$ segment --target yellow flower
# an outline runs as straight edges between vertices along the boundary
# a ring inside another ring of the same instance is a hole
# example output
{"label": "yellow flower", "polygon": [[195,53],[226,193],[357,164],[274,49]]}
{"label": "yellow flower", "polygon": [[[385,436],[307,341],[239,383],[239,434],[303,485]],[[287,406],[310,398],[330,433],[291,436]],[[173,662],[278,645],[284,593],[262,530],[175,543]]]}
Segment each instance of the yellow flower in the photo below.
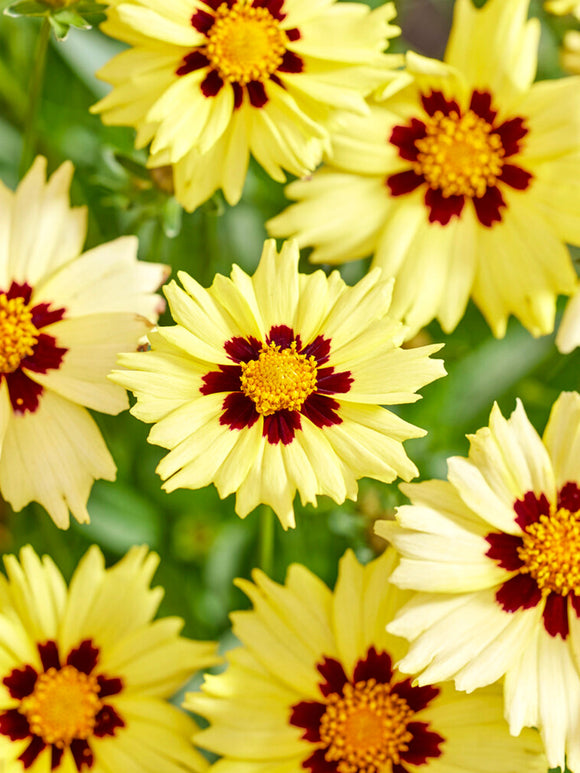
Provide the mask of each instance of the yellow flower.
{"label": "yellow flower", "polygon": [[94,545],[81,560],[68,587],[51,558],[40,559],[29,545],[20,552],[20,563],[14,555],[4,557],[8,578],[0,577],[0,665],[0,747],[5,773],[43,773],[50,770],[56,773],[181,773],[206,770],[207,762],[193,749],[189,738],[197,728],[189,718],[166,701],[198,669],[218,663],[213,643],[188,641],[178,636],[183,622],[175,617],[152,622],[163,593],[160,588],[149,588],[159,558],[144,547],[132,549],[116,566],[105,570],[102,553]]}
{"label": "yellow flower", "polygon": [[416,80],[386,101],[373,105],[370,117],[348,118],[334,141],[332,161],[309,181],[296,181],[286,188],[288,196],[299,201],[268,223],[272,236],[296,236],[301,246],[314,245],[313,261],[339,263],[374,253],[374,263],[396,279],[392,310],[410,326],[410,335],[437,317],[446,333],[455,329],[471,295],[497,337],[504,336],[509,314],[515,314],[534,336],[553,331],[556,295],[575,291],[575,273],[566,243],[580,245],[580,78],[567,78],[534,83],[540,27],[537,19],[527,20],[529,0],[490,0],[479,10],[468,0],[458,0],[444,64],[409,53],[407,67]]}
{"label": "yellow flower", "polygon": [[551,13],[559,15],[573,14],[580,20],[580,2],[577,0],[546,0],[544,5],[545,9]]}
{"label": "yellow flower", "polygon": [[202,487],[214,482],[221,498],[237,491],[236,512],[243,518],[261,502],[273,506],[285,529],[294,525],[293,500],[297,489],[304,505],[323,493],[338,502],[356,498],[358,477],[367,476],[389,483],[398,475],[408,480],[418,473],[403,450],[402,440],[426,434],[380,406],[412,402],[419,399],[416,390],[444,374],[442,361],[428,359],[441,345],[401,350],[404,326],[387,316],[392,283],[381,280],[378,269],[350,288],[335,271],[328,279],[321,270],[309,275],[298,274],[298,250],[295,243],[287,243],[278,256],[274,240],[266,242],[259,267],[252,278],[235,265],[230,279],[218,275],[207,291],[186,273],[179,273],[185,291],[172,282],[165,290],[176,326],[160,328],[149,335],[152,351],[123,355],[118,362],[129,370],[114,372],[112,379],[133,391],[138,401],[131,411],[143,421],[156,423],[149,436],[150,442],[171,450],[157,468],[167,490]]}
{"label": "yellow flower", "polygon": [[338,579],[334,593],[302,565],[291,565],[285,585],[279,586],[258,570],[253,574],[254,584],[246,580],[237,583],[253,602],[254,610],[232,614],[234,631],[243,646],[228,652],[228,669],[218,676],[207,676],[200,692],[186,695],[186,706],[209,720],[211,726],[194,737],[195,743],[224,757],[212,768],[217,773],[295,773],[305,770],[314,773],[451,773],[502,773],[546,771],[546,764],[536,732],[526,730],[518,740],[511,737],[502,715],[501,691],[490,687],[471,696],[461,695],[449,685],[414,686],[410,679],[398,672],[394,664],[406,651],[401,639],[387,634],[385,626],[407,596],[388,583],[395,562],[392,550],[363,568],[349,550],[340,562]]}
{"label": "yellow flower", "polygon": [[39,157],[14,194],[0,182],[0,492],[16,511],[33,500],[42,504],[60,528],[69,525],[69,510],[80,523],[89,521],[86,505],[94,478],[115,479],[115,465],[87,408],[115,415],[128,407],[126,393],[106,379],[119,352],[135,348],[163,307],[163,300],[152,293],[166,277],[166,266],[137,262],[137,238],[124,237],[81,254],[86,232],[86,209],[70,207],[68,194],[73,168],[67,161],[45,182],[46,160]]}
{"label": "yellow flower", "polygon": [[388,629],[413,641],[408,654],[399,665],[407,673],[421,672],[418,684],[454,678],[458,689],[470,691],[505,677],[506,718],[514,735],[527,725],[540,728],[550,767],[559,767],[580,770],[580,409],[580,394],[563,392],[553,407],[542,441],[519,404],[508,421],[495,405],[489,425],[470,437],[470,457],[449,459],[449,481],[430,481],[402,487],[413,504],[399,508],[396,522],[378,522],[376,532],[392,542],[404,557],[392,577],[394,584],[419,591]]}
{"label": "yellow flower", "polygon": [[221,187],[230,205],[239,201],[251,153],[273,179],[284,182],[284,169],[298,176],[312,171],[320,162],[323,150],[329,147],[328,124],[344,114],[367,112],[364,95],[393,75],[389,68],[400,60],[381,53],[389,39],[400,31],[388,23],[395,14],[392,2],[372,11],[364,4],[311,0],[194,0],[115,0],[102,30],[133,47],[117,56],[98,73],[115,88],[93,108],[110,125],[129,125],[137,129],[137,148],[151,144],[150,167],[173,165],[177,198],[190,212]]}

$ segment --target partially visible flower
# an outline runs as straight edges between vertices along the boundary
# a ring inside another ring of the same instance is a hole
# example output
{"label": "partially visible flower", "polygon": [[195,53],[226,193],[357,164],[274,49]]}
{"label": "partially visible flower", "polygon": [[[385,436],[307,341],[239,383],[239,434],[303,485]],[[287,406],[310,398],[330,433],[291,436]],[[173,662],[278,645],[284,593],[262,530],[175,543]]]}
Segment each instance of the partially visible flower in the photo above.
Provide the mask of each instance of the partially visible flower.
{"label": "partially visible flower", "polygon": [[408,54],[408,67],[416,80],[384,102],[373,105],[370,117],[348,117],[333,139],[333,153],[328,165],[308,180],[290,183],[286,194],[297,202],[267,224],[271,235],[296,237],[301,246],[314,245],[313,262],[340,263],[374,253],[374,263],[395,279],[392,311],[410,326],[410,335],[437,317],[446,333],[453,330],[463,315],[470,295],[479,307],[497,337],[504,336],[509,315],[513,314],[536,336],[553,331],[557,294],[572,294],[577,279],[566,243],[580,245],[580,79],[571,77],[534,84],[540,26],[537,19],[527,20],[529,0],[490,0],[477,10],[470,0],[457,0],[452,31],[443,63]]}
{"label": "partially visible flower", "polygon": [[580,394],[563,392],[554,405],[542,441],[530,423],[520,402],[508,421],[495,405],[488,426],[471,437],[470,457],[449,459],[449,481],[430,481],[402,487],[413,503],[399,508],[396,522],[378,522],[377,533],[391,541],[403,557],[391,580],[396,584],[419,592],[388,628],[412,641],[408,655],[399,663],[402,671],[417,674],[419,685],[454,678],[457,688],[470,691],[505,677],[506,716],[515,735],[526,725],[540,728],[550,766],[580,770]]}
{"label": "partially visible flower", "polygon": [[252,278],[235,265],[230,280],[218,274],[208,291],[185,273],[178,274],[185,291],[172,282],[165,290],[176,326],[158,328],[149,335],[152,351],[123,355],[118,362],[128,370],[115,372],[111,378],[132,391],[138,400],[131,412],[143,421],[155,423],[148,440],[171,451],[156,468],[168,492],[181,488],[199,488],[214,482],[221,498],[237,491],[236,512],[243,518],[260,503],[272,505],[285,529],[295,525],[293,502],[297,489],[303,502],[316,504],[317,495],[328,495],[338,502],[357,497],[357,478],[367,476],[389,483],[399,475],[408,481],[418,470],[405,454],[401,441],[426,434],[382,407],[419,400],[416,390],[445,374],[442,361],[428,359],[441,345],[401,350],[405,327],[388,315],[392,282],[383,281],[377,269],[349,288],[335,271],[328,279],[321,270],[307,276],[298,272],[299,253],[295,243],[287,243],[278,256],[274,240],[265,243],[260,264]]}
{"label": "partially visible flower", "polygon": [[233,628],[243,646],[228,653],[229,667],[219,676],[207,676],[200,692],[186,696],[186,706],[209,720],[210,726],[195,737],[195,743],[223,756],[212,769],[216,773],[261,773],[265,771],[325,773],[510,773],[517,771],[545,771],[546,765],[537,733],[526,730],[518,740],[510,736],[503,715],[500,689],[486,689],[472,696],[461,695],[448,684],[416,686],[393,666],[406,650],[402,641],[386,632],[385,625],[408,596],[388,583],[396,560],[392,550],[363,568],[349,550],[340,562],[337,585],[333,593],[319,579],[300,564],[290,567],[285,585],[279,586],[258,570],[253,575],[254,582],[237,581],[253,603],[254,610],[232,614]]}
{"label": "partially visible flower", "polygon": [[580,2],[577,0],[546,0],[544,5],[545,9],[551,13],[559,15],[573,14],[580,20]]}
{"label": "partially visible flower", "polygon": [[580,32],[572,30],[567,32],[564,38],[563,47],[561,51],[561,62],[564,69],[572,73],[580,74]]}
{"label": "partially visible flower", "polygon": [[198,669],[218,663],[213,643],[188,641],[178,636],[183,622],[175,617],[152,621],[163,594],[161,588],[149,588],[159,558],[144,548],[133,548],[116,566],[105,570],[102,553],[94,545],[77,566],[68,590],[64,579],[50,557],[39,558],[30,546],[20,552],[20,563],[14,555],[4,557],[8,578],[0,577],[0,733],[1,757],[10,773],[47,773],[111,773],[117,771],[152,773],[181,773],[207,770],[208,763],[192,747],[190,737],[197,728],[189,718],[166,701]]}
{"label": "partially visible flower", "polygon": [[119,352],[137,348],[138,342],[155,321],[164,301],[153,292],[168,274],[165,266],[137,261],[137,238],[124,237],[81,254],[86,232],[86,209],[70,207],[68,195],[73,168],[67,161],[45,182],[46,159],[38,158],[14,194],[0,182],[0,493],[17,511],[33,500],[43,505],[60,528],[69,526],[69,510],[79,522],[88,522],[87,500],[95,478],[115,479],[115,465],[87,408],[115,415],[128,407],[126,393],[106,379]]}
{"label": "partially visible flower", "polygon": [[395,14],[392,2],[371,11],[365,4],[287,0],[166,0],[162,3],[151,3],[146,0],[115,0],[102,27],[106,33],[133,46],[117,56],[98,73],[115,88],[93,108],[107,124],[132,126],[137,129],[136,146],[141,148],[151,143],[150,167],[173,165],[177,199],[191,212],[221,187],[230,205],[239,201],[251,153],[273,179],[285,181],[284,169],[298,176],[314,170],[329,145],[329,123],[346,114],[367,112],[364,96],[394,75],[390,70],[400,59],[382,54],[388,40],[400,31],[389,23]]}
{"label": "partially visible flower", "polygon": [[556,338],[556,344],[561,353],[568,353],[580,345],[580,288],[569,300],[560,324]]}

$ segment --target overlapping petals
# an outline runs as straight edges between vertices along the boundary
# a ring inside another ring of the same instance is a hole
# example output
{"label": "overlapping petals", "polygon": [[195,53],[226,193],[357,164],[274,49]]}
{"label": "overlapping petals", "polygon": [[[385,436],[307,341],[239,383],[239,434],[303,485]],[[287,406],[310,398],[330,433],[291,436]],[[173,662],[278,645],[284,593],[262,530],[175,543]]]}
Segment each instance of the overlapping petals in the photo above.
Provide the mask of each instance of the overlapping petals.
{"label": "overlapping petals", "polygon": [[537,726],[541,731],[551,767],[580,768],[580,662],[577,655],[580,627],[580,394],[564,392],[554,405],[542,440],[536,433],[520,403],[507,421],[495,406],[488,426],[472,436],[469,457],[449,459],[449,481],[430,481],[404,487],[413,504],[399,508],[396,522],[379,522],[377,532],[391,541],[403,556],[392,582],[419,591],[388,629],[413,641],[409,652],[400,665],[403,672],[420,672],[419,683],[454,678],[458,688],[470,691],[505,677],[506,714],[513,734],[525,726]]}
{"label": "overlapping petals", "polygon": [[113,770],[177,773],[206,770],[207,762],[192,747],[189,738],[196,728],[191,720],[166,701],[196,669],[217,663],[214,644],[188,641],[178,636],[183,622],[175,618],[152,621],[162,596],[162,589],[149,587],[158,559],[145,548],[134,548],[112,569],[105,569],[103,556],[96,547],[91,548],[79,565],[68,587],[51,558],[40,559],[30,547],[25,547],[18,560],[14,555],[5,557],[7,578],[0,578],[1,630],[0,746],[7,771],[52,771],[108,773]]}
{"label": "overlapping petals", "polygon": [[66,162],[45,182],[46,161],[39,157],[14,194],[0,182],[0,491],[16,511],[33,500],[42,504],[60,528],[69,526],[69,510],[81,523],[89,520],[86,503],[95,478],[115,479],[115,465],[87,408],[115,415],[129,406],[125,393],[106,379],[119,351],[134,350],[163,307],[162,299],[153,294],[167,274],[165,266],[137,261],[137,239],[127,236],[81,254],[86,232],[86,209],[70,207],[68,195],[73,168]]}
{"label": "overlapping petals", "polygon": [[135,126],[138,148],[151,144],[150,166],[173,165],[177,199],[191,211],[222,187],[229,204],[239,201],[251,153],[275,180],[285,181],[284,169],[298,176],[312,171],[320,162],[323,150],[329,148],[329,122],[347,113],[368,111],[363,96],[395,75],[390,68],[400,60],[383,54],[388,39],[400,31],[389,23],[395,14],[392,2],[373,10],[361,4],[291,0],[192,0],[191,4],[172,0],[115,0],[102,29],[133,47],[116,57],[99,72],[115,89],[94,107],[107,123]]}
{"label": "overlapping petals", "polygon": [[436,317],[447,333],[455,329],[471,296],[498,338],[504,335],[509,314],[515,315],[536,337],[553,331],[557,294],[573,294],[577,279],[566,243],[580,245],[580,80],[572,78],[534,83],[540,26],[537,19],[527,20],[529,0],[490,0],[479,10],[468,0],[458,0],[444,63],[408,54],[408,71],[415,79],[408,87],[373,105],[370,117],[348,117],[334,141],[334,152],[327,165],[309,180],[290,183],[286,194],[297,202],[268,223],[271,235],[296,237],[300,245],[314,245],[313,262],[339,263],[374,253],[374,263],[396,279],[392,308],[414,332]]}
{"label": "overlapping petals", "polygon": [[440,345],[401,350],[404,327],[387,315],[392,284],[382,280],[379,271],[373,271],[355,286],[349,288],[335,271],[328,279],[321,271],[306,276],[298,273],[298,248],[288,242],[278,256],[274,241],[266,242],[260,264],[252,278],[235,265],[230,279],[218,275],[207,291],[185,273],[179,274],[184,290],[172,283],[165,290],[176,326],[159,328],[150,334],[151,351],[125,355],[118,361],[128,370],[115,372],[113,380],[133,391],[138,400],[131,412],[143,421],[155,423],[148,440],[171,450],[157,468],[167,490],[203,487],[213,482],[222,498],[237,491],[236,512],[243,518],[261,502],[272,505],[284,527],[294,526],[293,498],[298,489],[303,503],[316,503],[317,494],[329,495],[337,502],[356,497],[358,477],[369,476],[388,483],[398,476],[409,479],[418,473],[401,446],[405,439],[425,434],[381,406],[417,401],[416,389],[445,374],[441,361],[427,359]]}
{"label": "overlapping petals", "polygon": [[409,595],[388,584],[396,559],[392,550],[363,568],[349,550],[340,562],[338,579],[334,593],[302,565],[292,565],[282,587],[257,570],[250,581],[237,582],[253,602],[253,610],[233,613],[233,630],[243,645],[229,652],[227,671],[217,676],[206,676],[201,693],[188,694],[185,705],[209,720],[210,726],[195,737],[196,744],[224,756],[214,766],[216,773],[308,770],[312,773],[337,773],[344,771],[411,773],[434,769],[443,773],[527,770],[540,771],[546,766],[536,733],[527,731],[518,739],[511,738],[501,715],[501,696],[494,687],[465,697],[448,685],[416,686],[393,666],[406,650],[402,640],[387,633],[384,627]]}

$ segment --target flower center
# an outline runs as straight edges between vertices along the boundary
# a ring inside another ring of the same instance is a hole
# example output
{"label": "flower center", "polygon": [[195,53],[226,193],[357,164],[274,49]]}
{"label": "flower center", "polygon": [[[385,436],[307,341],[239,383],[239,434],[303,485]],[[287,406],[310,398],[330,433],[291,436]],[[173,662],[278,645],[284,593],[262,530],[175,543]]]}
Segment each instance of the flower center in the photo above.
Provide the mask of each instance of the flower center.
{"label": "flower center", "polygon": [[80,672],[72,666],[68,665],[59,670],[52,668],[38,677],[33,694],[21,701],[20,711],[28,718],[31,733],[42,738],[46,744],[53,744],[61,748],[67,746],[75,739],[85,739],[90,736],[95,725],[95,717],[102,707],[98,694],[100,689],[96,677]]}
{"label": "flower center", "polygon": [[492,131],[492,125],[469,109],[462,117],[454,110],[448,116],[438,111],[426,121],[426,136],[415,141],[416,148],[420,150],[413,168],[416,173],[422,175],[432,189],[440,189],[445,198],[455,195],[481,198],[488,188],[495,185],[502,169],[504,150],[500,136]]}
{"label": "flower center", "polygon": [[377,684],[374,678],[354,684],[346,683],[342,696],[335,693],[329,696],[326,711],[321,720],[320,727],[321,741],[328,746],[324,756],[328,762],[338,762],[337,773],[378,773],[384,770],[387,763],[399,764],[401,752],[407,751],[414,736],[406,727],[415,713],[403,698],[392,692],[390,684]]}
{"label": "flower center", "polygon": [[530,574],[535,580],[544,595],[554,592],[564,596],[571,592],[580,596],[580,518],[578,512],[572,513],[563,507],[548,515],[542,514],[538,521],[526,527],[522,545],[517,550],[519,558],[526,564],[519,571]]}
{"label": "flower center", "polygon": [[281,410],[298,411],[307,398],[317,387],[317,365],[315,356],[308,357],[296,352],[296,341],[293,341],[290,347],[281,350],[280,346],[273,343],[262,345],[259,358],[246,363],[242,362],[241,391],[253,400],[259,413],[266,416]]}
{"label": "flower center", "polygon": [[285,32],[279,28],[278,22],[266,8],[249,6],[243,0],[239,0],[231,9],[223,2],[216,12],[216,20],[208,33],[208,42],[205,53],[224,81],[236,82],[243,85],[251,81],[264,81],[281,65],[286,48],[287,38]]}
{"label": "flower center", "polygon": [[17,370],[23,358],[33,355],[34,347],[38,340],[38,331],[32,322],[32,315],[22,296],[8,299],[5,293],[0,295],[0,373],[11,373]]}

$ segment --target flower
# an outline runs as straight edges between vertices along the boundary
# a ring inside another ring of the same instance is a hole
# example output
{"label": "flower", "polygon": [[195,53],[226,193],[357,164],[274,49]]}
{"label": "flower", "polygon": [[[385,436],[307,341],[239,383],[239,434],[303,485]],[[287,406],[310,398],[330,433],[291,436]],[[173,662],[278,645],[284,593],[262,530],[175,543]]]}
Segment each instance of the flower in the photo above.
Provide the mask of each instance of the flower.
{"label": "flower", "polygon": [[573,14],[580,20],[580,2],[577,0],[546,0],[544,5],[545,9],[551,13],[559,15]]}
{"label": "flower", "polygon": [[230,205],[239,202],[251,153],[273,179],[284,182],[283,168],[298,176],[311,172],[320,162],[323,149],[329,147],[329,123],[344,114],[368,111],[363,96],[395,74],[388,69],[400,60],[381,53],[388,39],[400,31],[389,23],[395,14],[392,2],[372,11],[365,4],[287,0],[167,0],[153,3],[146,0],[115,0],[102,27],[108,35],[134,46],[114,58],[98,74],[115,88],[93,108],[107,124],[134,126],[137,130],[136,146],[141,148],[151,143],[150,167],[173,165],[177,200],[191,212],[221,187]]}
{"label": "flower", "polygon": [[388,629],[413,641],[408,654],[400,664],[401,671],[420,674],[418,684],[454,678],[457,688],[469,691],[505,677],[506,716],[515,735],[526,725],[541,729],[550,767],[564,766],[566,753],[569,770],[580,770],[580,561],[580,394],[563,392],[554,405],[542,441],[530,423],[520,402],[509,420],[504,419],[496,405],[491,412],[490,425],[471,436],[469,458],[450,458],[448,481],[430,481],[402,487],[413,504],[399,508],[395,522],[378,522],[376,532],[391,541],[403,557],[391,579],[396,585],[420,591]]}
{"label": "flower", "polygon": [[67,589],[64,579],[50,557],[40,559],[29,545],[20,552],[20,563],[14,555],[3,558],[8,578],[0,577],[1,625],[0,754],[10,773],[50,771],[107,773],[111,771],[162,771],[168,773],[205,770],[208,765],[192,747],[189,739],[196,728],[194,722],[166,701],[196,669],[217,663],[214,643],[188,641],[178,636],[183,622],[175,617],[152,621],[163,594],[161,588],[149,588],[159,558],[144,547],[134,548],[112,568],[105,570],[102,552],[94,545],[80,562]]}
{"label": "flower", "polygon": [[580,289],[570,298],[560,324],[556,338],[556,344],[561,353],[569,353],[575,348],[580,345]]}
{"label": "flower", "polygon": [[572,73],[580,74],[580,31],[570,30],[565,34],[563,48],[561,52],[561,59],[563,68]]}
{"label": "flower", "polygon": [[298,274],[298,250],[295,243],[287,243],[278,256],[274,240],[265,243],[260,263],[252,278],[235,265],[229,279],[218,274],[208,291],[185,273],[179,273],[185,291],[172,282],[165,290],[176,326],[159,328],[149,335],[152,351],[123,355],[118,362],[129,370],[114,372],[112,378],[133,392],[138,400],[131,412],[143,421],[155,423],[148,440],[171,451],[156,468],[167,490],[202,487],[214,482],[221,498],[237,491],[236,512],[243,518],[261,502],[272,505],[285,529],[294,525],[293,498],[298,489],[303,503],[316,503],[317,494],[329,495],[337,502],[356,498],[358,477],[369,476],[389,483],[398,475],[408,480],[418,472],[403,450],[402,440],[426,434],[380,406],[417,401],[416,390],[444,374],[442,361],[428,359],[441,345],[401,350],[404,327],[387,315],[392,284],[381,279],[378,269],[350,288],[335,271],[328,279],[321,270],[309,275]]}
{"label": "flower", "polygon": [[468,0],[458,0],[444,64],[409,53],[408,67],[415,80],[385,101],[373,105],[370,117],[348,118],[333,141],[333,157],[310,181],[293,181],[286,190],[289,197],[299,201],[268,223],[269,232],[276,236],[295,236],[301,246],[314,245],[312,261],[339,263],[374,253],[374,263],[396,279],[391,312],[410,326],[411,335],[436,317],[446,332],[452,331],[461,319],[471,294],[497,337],[504,336],[508,317],[512,313],[536,336],[553,331],[556,295],[574,292],[576,274],[565,242],[580,246],[580,79],[570,77],[533,84],[540,27],[538,19],[527,20],[529,0],[490,0],[479,10]]}
{"label": "flower", "polygon": [[86,505],[94,478],[114,479],[116,468],[97,427],[86,407],[114,415],[129,407],[125,392],[105,379],[119,352],[135,348],[163,306],[162,300],[152,293],[166,277],[166,267],[136,261],[137,239],[127,236],[80,254],[86,231],[86,209],[69,207],[68,192],[74,167],[67,161],[45,182],[46,159],[38,158],[14,194],[0,182],[0,492],[16,511],[33,500],[42,504],[60,528],[69,525],[69,509],[79,522],[89,521]]}
{"label": "flower", "polygon": [[388,584],[395,561],[394,550],[362,567],[350,550],[340,561],[338,579],[334,593],[302,565],[291,566],[284,586],[276,584],[260,571],[253,573],[254,584],[240,579],[238,586],[252,599],[254,610],[232,614],[234,631],[243,645],[229,652],[227,671],[217,676],[206,676],[201,692],[186,695],[186,706],[209,720],[211,726],[194,737],[195,743],[225,757],[214,766],[215,773],[277,771],[323,773],[414,773],[433,770],[442,773],[478,773],[546,770],[537,733],[528,730],[518,739],[511,738],[501,712],[501,693],[493,687],[469,697],[459,693],[450,685],[416,686],[392,665],[406,651],[402,640],[387,633],[384,627],[407,595]]}

